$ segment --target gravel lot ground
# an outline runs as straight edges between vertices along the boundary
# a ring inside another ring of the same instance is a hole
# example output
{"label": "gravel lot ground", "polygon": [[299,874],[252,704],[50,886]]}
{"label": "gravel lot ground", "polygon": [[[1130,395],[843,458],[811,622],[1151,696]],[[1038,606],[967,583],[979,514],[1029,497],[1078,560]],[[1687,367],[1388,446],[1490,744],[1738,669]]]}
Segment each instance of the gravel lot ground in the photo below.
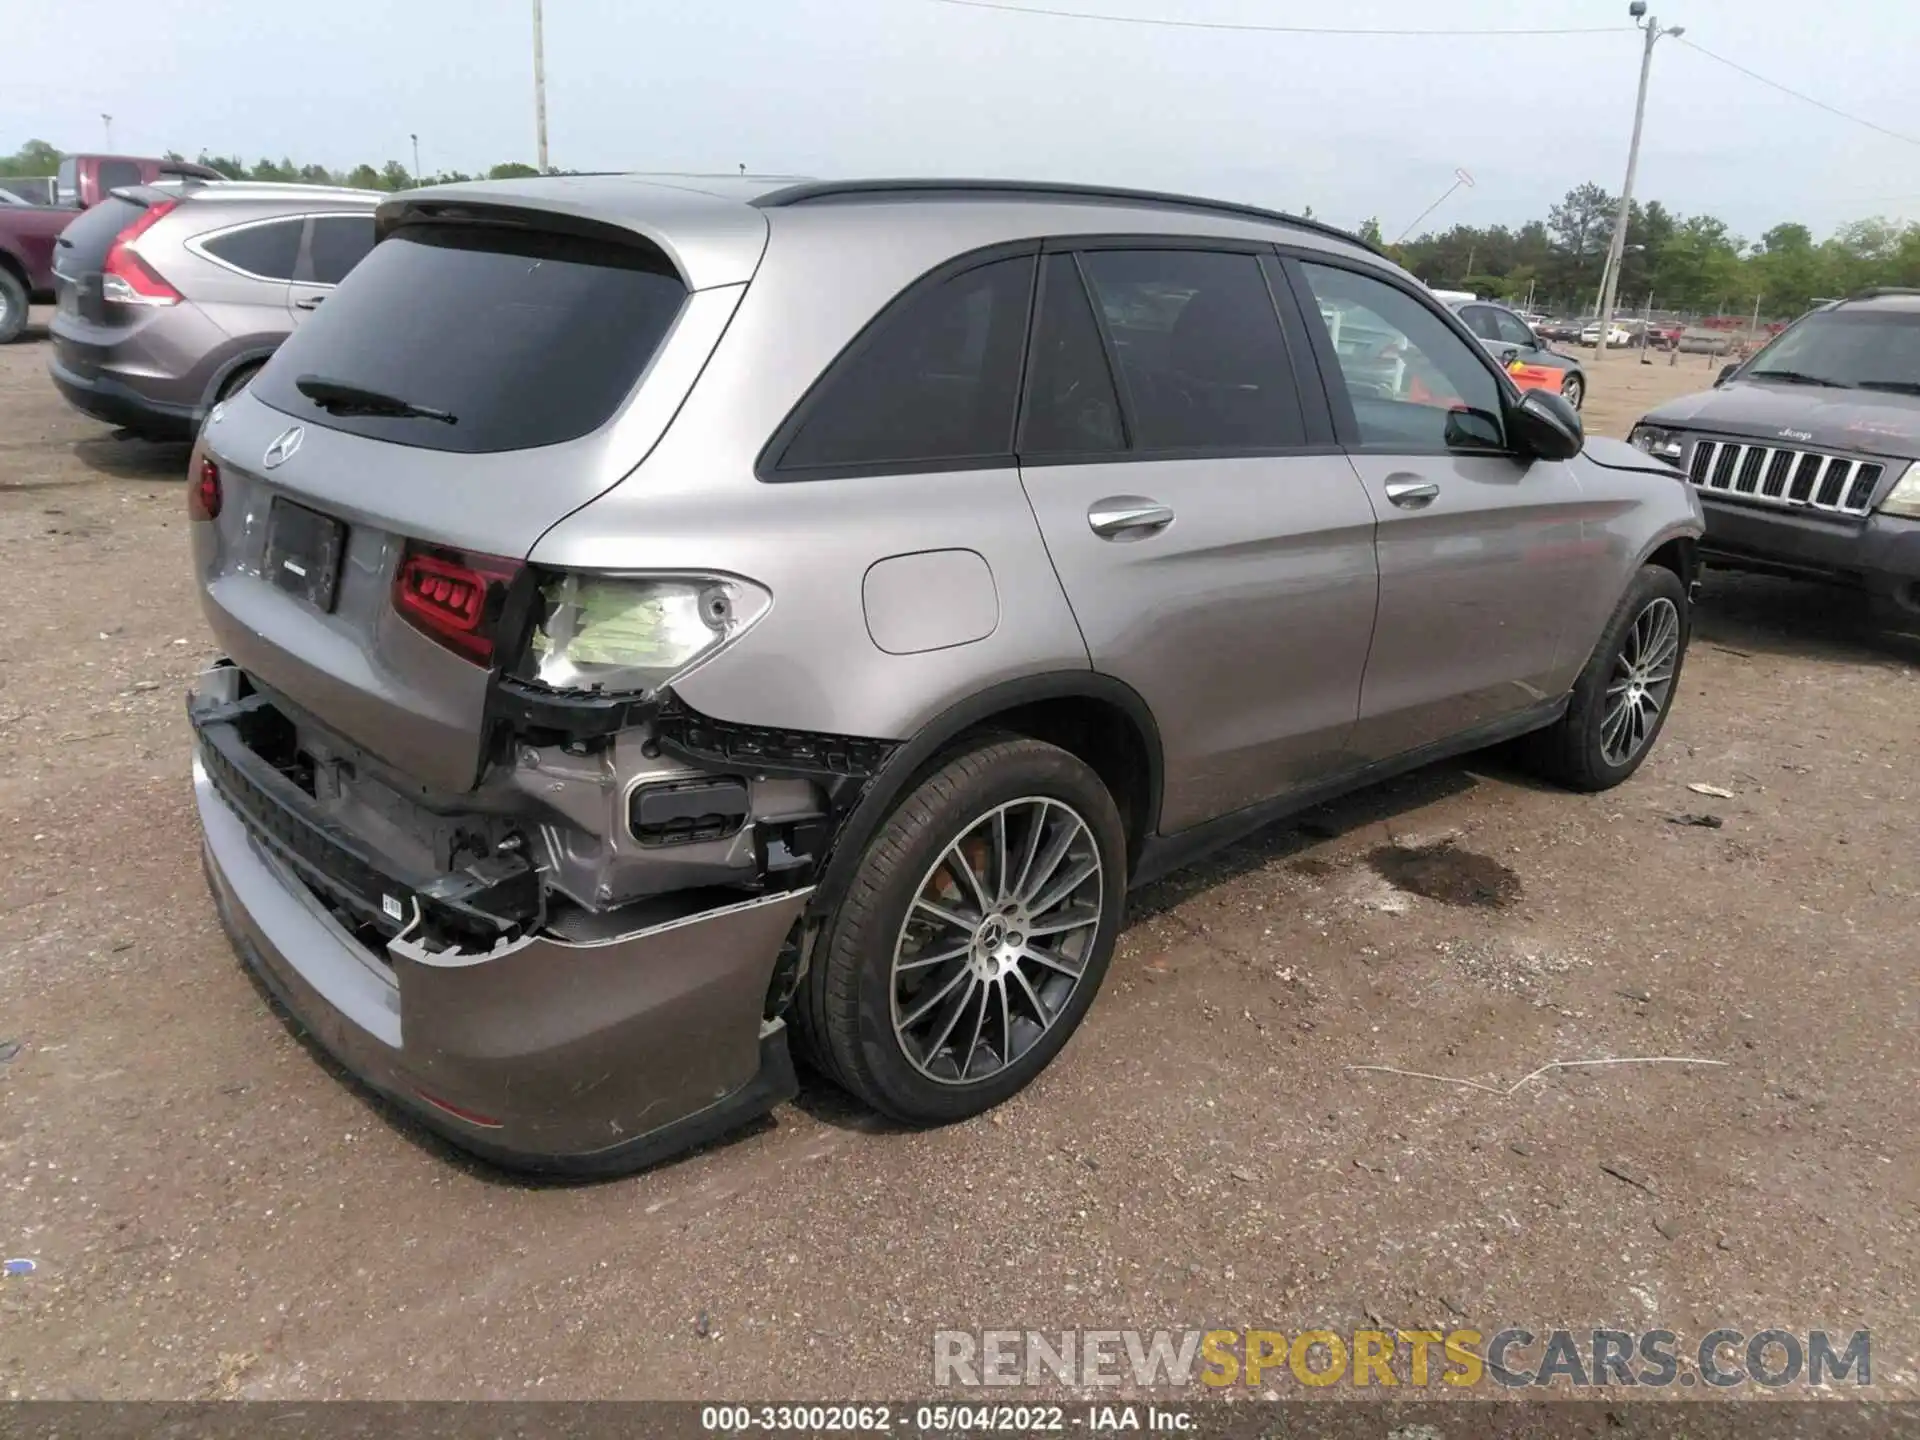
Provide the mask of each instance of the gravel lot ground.
{"label": "gravel lot ground", "polygon": [[[1639,778],[1601,798],[1549,792],[1485,755],[1322,808],[1146,895],[1086,1028],[1039,1084],[988,1119],[935,1133],[896,1133],[819,1086],[734,1140],[630,1180],[576,1187],[530,1186],[464,1161],[341,1082],[273,1015],[222,939],[200,881],[181,689],[210,653],[185,564],[184,449],[116,440],[57,400],[38,338],[0,350],[0,607],[9,662],[0,680],[0,914],[0,1248],[39,1267],[0,1284],[0,1393],[18,1397],[895,1397],[928,1393],[933,1328],[1163,1326],[1590,1325],[1872,1330],[1875,1393],[1913,1393],[1920,1364],[1920,1076],[1916,837],[1920,641],[1862,628],[1847,598],[1767,580],[1712,576],[1674,721]],[[1707,384],[1714,362],[1688,356],[1677,369],[1612,359],[1594,376],[1591,427],[1619,435],[1651,400]],[[1546,1062],[1609,1055],[1697,1056],[1726,1064],[1553,1072],[1506,1096],[1348,1067],[1381,1064],[1506,1086]],[[1724,818],[1719,831],[1670,823],[1700,810]]]}

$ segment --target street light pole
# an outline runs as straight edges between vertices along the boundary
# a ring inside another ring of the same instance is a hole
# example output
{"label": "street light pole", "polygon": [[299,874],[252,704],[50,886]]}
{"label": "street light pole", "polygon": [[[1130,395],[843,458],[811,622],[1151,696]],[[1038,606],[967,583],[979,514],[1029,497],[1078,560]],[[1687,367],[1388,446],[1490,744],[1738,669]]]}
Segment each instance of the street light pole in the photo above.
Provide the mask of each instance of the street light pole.
{"label": "street light pole", "polygon": [[419,183],[421,179],[418,138],[417,133],[409,133],[412,144],[413,166],[412,177],[415,184]]}
{"label": "street light pole", "polygon": [[1609,251],[1601,302],[1599,345],[1596,351],[1596,362],[1604,358],[1613,322],[1620,270],[1631,208],[1654,45],[1663,34],[1681,36],[1685,27],[1662,28],[1655,17],[1646,15],[1646,0],[1632,0],[1628,11],[1644,32],[1645,36],[1627,168]]}
{"label": "street light pole", "polygon": [[544,175],[549,168],[544,70],[542,0],[533,0],[533,14],[534,34],[533,50],[537,151],[537,168]]}
{"label": "street light pole", "polygon": [[112,114],[101,112],[105,136],[105,149],[109,152],[113,150],[112,133]]}

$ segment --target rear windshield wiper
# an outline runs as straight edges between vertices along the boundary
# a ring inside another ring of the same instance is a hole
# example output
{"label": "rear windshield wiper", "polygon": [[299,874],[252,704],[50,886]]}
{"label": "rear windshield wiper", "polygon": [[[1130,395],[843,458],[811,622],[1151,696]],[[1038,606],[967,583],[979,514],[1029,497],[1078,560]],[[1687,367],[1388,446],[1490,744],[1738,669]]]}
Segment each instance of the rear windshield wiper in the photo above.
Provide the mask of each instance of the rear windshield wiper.
{"label": "rear windshield wiper", "polygon": [[310,374],[299,376],[295,381],[295,388],[329,414],[344,416],[357,415],[398,418],[421,418],[439,421],[451,425],[457,423],[457,417],[449,411],[423,406],[380,392]]}
{"label": "rear windshield wiper", "polygon": [[1870,379],[1857,382],[1859,387],[1896,393],[1920,395],[1920,381],[1892,379]]}
{"label": "rear windshield wiper", "polygon": [[1789,383],[1834,388],[1855,388],[1847,382],[1788,369],[1760,369],[1746,372],[1741,378],[1756,379],[1772,379]]}

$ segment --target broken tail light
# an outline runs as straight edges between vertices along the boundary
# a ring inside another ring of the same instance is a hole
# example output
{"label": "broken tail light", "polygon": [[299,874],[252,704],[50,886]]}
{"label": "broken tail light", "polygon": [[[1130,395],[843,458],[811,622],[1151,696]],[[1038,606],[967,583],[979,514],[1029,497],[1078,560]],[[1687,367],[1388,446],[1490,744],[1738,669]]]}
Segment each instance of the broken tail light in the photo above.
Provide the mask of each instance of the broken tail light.
{"label": "broken tail light", "polygon": [[521,570],[521,562],[511,559],[409,543],[396,574],[392,596],[394,608],[404,620],[430,639],[475,664],[490,665],[494,656],[497,628],[508,588]]}
{"label": "broken tail light", "polygon": [[560,572],[543,577],[529,651],[529,677],[549,689],[651,694],[743,633],[769,610],[772,597],[758,585],[734,576],[693,574],[619,574]]}
{"label": "broken tail light", "polygon": [[102,295],[105,300],[116,303],[149,306],[172,306],[183,298],[133,247],[136,241],[177,206],[178,200],[166,200],[150,206],[136,221],[121,232],[109,249],[103,266]]}

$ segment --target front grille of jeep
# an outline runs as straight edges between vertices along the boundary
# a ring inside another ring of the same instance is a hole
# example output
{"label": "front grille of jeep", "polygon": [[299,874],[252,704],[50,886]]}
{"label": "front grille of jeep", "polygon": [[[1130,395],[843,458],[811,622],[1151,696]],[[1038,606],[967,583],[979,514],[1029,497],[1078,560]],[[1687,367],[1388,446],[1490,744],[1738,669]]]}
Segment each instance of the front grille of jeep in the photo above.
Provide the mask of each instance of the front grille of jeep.
{"label": "front grille of jeep", "polygon": [[1885,469],[1881,462],[1739,441],[1704,439],[1696,441],[1687,470],[1692,483],[1705,494],[1764,505],[1852,517],[1866,517],[1871,511],[1873,495]]}

